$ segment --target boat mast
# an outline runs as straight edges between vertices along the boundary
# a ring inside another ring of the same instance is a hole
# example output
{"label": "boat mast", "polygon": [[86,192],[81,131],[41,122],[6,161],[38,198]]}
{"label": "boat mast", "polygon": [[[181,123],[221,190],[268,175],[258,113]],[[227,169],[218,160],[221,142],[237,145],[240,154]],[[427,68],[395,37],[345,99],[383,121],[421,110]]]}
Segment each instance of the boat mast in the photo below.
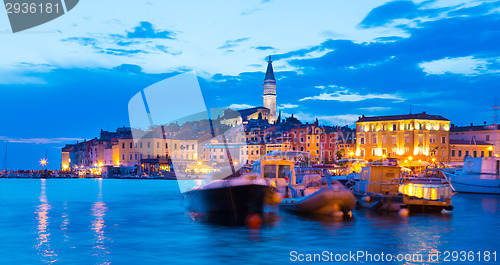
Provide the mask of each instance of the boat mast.
{"label": "boat mast", "polygon": [[493,124],[494,129],[493,144],[493,155],[496,156],[497,154],[498,128],[497,122],[498,120],[498,108],[499,110],[498,103],[498,98],[495,98],[494,110],[494,114],[493,119],[494,119]]}
{"label": "boat mast", "polygon": [[7,171],[7,142],[5,145],[5,152],[3,166],[4,170]]}

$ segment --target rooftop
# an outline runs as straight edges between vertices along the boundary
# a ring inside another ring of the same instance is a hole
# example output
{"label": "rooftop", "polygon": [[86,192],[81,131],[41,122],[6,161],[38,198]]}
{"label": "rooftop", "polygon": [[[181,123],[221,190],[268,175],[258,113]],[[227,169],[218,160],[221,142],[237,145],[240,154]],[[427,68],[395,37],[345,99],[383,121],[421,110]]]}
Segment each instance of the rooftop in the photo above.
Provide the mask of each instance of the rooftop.
{"label": "rooftop", "polygon": [[[449,130],[452,132],[457,132],[476,131],[481,131],[494,130],[494,126],[492,125],[477,125],[475,126],[471,124],[470,126],[451,126],[453,127]],[[500,130],[500,125],[497,124],[497,129]]]}
{"label": "rooftop", "polygon": [[417,119],[430,120],[434,120],[449,121],[449,120],[439,115],[430,115],[425,112],[415,114],[399,115],[379,116],[367,117],[363,116],[359,118],[357,122],[368,122],[383,121],[404,120],[412,120]]}

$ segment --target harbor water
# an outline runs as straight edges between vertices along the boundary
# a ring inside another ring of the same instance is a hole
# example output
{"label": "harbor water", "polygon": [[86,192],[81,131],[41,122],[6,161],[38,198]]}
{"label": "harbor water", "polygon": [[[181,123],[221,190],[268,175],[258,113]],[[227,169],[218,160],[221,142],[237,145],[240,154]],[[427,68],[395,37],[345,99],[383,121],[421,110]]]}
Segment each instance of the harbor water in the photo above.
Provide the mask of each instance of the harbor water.
{"label": "harbor water", "polygon": [[[500,197],[492,195],[456,194],[452,198],[455,208],[451,213],[429,214],[419,214],[402,217],[396,214],[379,214],[364,210],[354,210],[351,217],[335,218],[316,218],[299,216],[281,211],[265,220],[260,229],[256,230],[225,220],[205,220],[187,210],[184,197],[180,192],[176,181],[164,180],[70,179],[0,179],[0,264],[242,264],[269,264],[298,263],[298,254],[317,254],[325,251],[342,254],[361,251],[374,254],[383,252],[391,255],[420,253],[424,255],[424,261],[378,262],[364,261],[351,263],[373,264],[429,264],[426,254],[464,251],[478,253],[474,262],[453,262],[451,254],[448,263],[477,264],[497,264],[492,253],[489,261],[484,261],[484,251],[499,251]],[[483,258],[478,262],[478,254]],[[346,264],[350,262],[336,262]]]}

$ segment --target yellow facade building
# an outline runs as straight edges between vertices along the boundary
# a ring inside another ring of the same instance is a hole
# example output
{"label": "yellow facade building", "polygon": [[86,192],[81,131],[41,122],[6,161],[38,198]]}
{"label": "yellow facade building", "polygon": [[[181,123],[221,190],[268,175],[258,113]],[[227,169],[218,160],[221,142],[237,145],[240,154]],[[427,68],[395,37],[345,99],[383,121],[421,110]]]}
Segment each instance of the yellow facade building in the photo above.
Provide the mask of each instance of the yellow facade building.
{"label": "yellow facade building", "polygon": [[449,139],[450,121],[442,116],[436,115],[430,115],[424,112],[416,114],[386,116],[368,117],[362,116],[356,123],[356,156],[368,160],[373,160],[382,159],[387,157],[398,158],[402,161],[410,161],[443,162],[449,160]]}

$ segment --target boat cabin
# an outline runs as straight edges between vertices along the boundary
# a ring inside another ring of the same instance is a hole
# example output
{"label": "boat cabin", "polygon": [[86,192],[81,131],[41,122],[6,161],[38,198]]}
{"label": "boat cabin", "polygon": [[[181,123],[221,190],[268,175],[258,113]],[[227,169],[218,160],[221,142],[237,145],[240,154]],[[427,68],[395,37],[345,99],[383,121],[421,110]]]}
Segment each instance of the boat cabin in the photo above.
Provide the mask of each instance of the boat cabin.
{"label": "boat cabin", "polygon": [[492,157],[473,157],[469,156],[464,159],[464,164],[462,169],[463,173],[468,173],[468,174],[472,173],[491,174],[500,175],[500,158]]}
{"label": "boat cabin", "polygon": [[359,194],[363,194],[368,192],[384,194],[390,192],[398,193],[399,182],[394,182],[395,179],[399,179],[401,176],[401,167],[396,166],[382,165],[371,165],[373,166],[364,167],[361,172],[359,179],[355,184],[353,188],[353,191]]}

